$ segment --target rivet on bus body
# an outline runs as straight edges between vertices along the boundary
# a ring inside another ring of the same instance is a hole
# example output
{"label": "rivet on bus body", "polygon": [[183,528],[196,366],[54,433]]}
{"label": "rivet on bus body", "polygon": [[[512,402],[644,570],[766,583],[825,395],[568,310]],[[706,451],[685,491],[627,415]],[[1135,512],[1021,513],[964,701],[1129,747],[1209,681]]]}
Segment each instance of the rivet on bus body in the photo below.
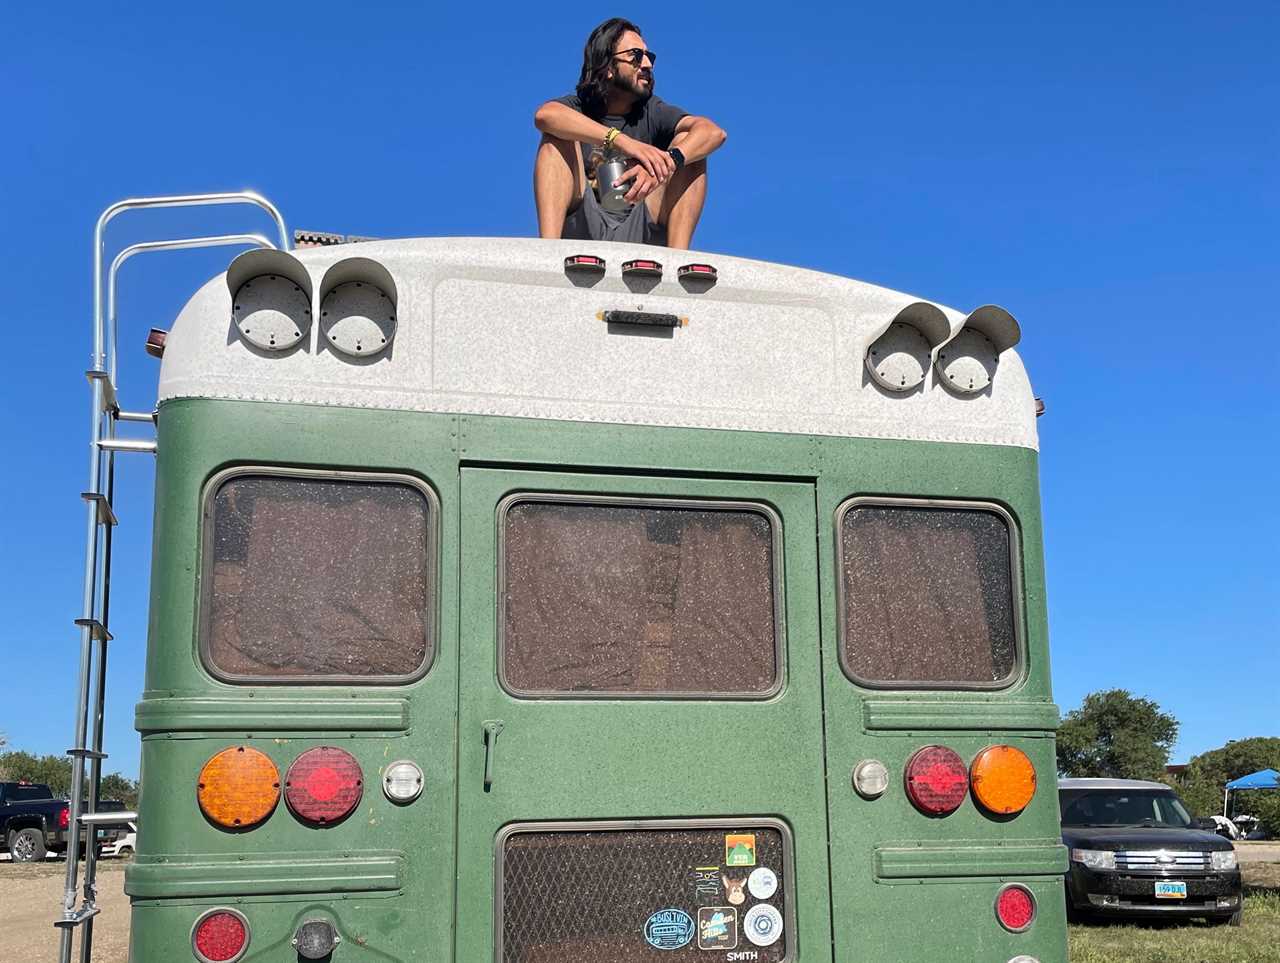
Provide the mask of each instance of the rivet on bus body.
{"label": "rivet on bus body", "polygon": [[854,768],[852,777],[853,785],[858,794],[866,799],[876,799],[884,793],[888,785],[888,775],[887,768],[880,760],[868,759],[859,762]]}

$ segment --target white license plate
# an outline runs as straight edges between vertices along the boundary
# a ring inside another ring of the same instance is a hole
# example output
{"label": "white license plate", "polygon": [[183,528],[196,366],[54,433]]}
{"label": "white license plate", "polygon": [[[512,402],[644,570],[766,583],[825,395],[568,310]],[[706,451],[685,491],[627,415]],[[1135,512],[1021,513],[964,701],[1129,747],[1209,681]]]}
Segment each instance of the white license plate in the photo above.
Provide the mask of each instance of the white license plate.
{"label": "white license plate", "polygon": [[1187,894],[1186,883],[1181,881],[1157,881],[1155,884],[1155,890],[1154,894],[1157,898],[1180,899],[1187,899]]}

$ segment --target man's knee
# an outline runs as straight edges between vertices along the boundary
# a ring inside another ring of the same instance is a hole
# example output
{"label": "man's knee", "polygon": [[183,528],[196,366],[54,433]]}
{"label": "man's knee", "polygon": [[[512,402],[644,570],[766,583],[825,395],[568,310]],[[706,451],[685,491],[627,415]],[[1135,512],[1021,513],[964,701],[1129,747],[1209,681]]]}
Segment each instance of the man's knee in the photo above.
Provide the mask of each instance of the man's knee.
{"label": "man's knee", "polygon": [[538,159],[541,160],[545,157],[549,158],[559,155],[572,171],[575,167],[573,151],[574,142],[556,137],[548,133],[543,133],[538,147]]}

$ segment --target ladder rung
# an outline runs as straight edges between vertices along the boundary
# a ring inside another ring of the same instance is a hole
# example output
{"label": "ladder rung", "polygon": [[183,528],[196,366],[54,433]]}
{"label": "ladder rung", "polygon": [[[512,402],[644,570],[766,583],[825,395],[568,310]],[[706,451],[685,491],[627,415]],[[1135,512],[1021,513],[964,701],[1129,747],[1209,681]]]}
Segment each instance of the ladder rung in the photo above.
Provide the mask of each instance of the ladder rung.
{"label": "ladder rung", "polygon": [[81,499],[96,503],[97,509],[98,523],[111,526],[118,525],[118,520],[109,501],[104,494],[93,492],[81,492]]}
{"label": "ladder rung", "polygon": [[54,926],[61,928],[74,928],[100,912],[100,908],[93,904],[85,903],[73,914],[65,916],[61,919],[54,921]]}
{"label": "ladder rung", "polygon": [[157,444],[155,440],[108,438],[99,440],[98,444],[101,449],[113,451],[127,451],[151,453],[155,453],[157,449]]}
{"label": "ladder rung", "polygon": [[102,411],[114,413],[119,410],[117,395],[108,372],[94,369],[90,369],[85,372],[87,378],[91,383],[95,380],[100,380],[102,384]]}
{"label": "ladder rung", "polygon": [[86,627],[90,629],[91,637],[100,641],[111,641],[113,637],[106,627],[99,620],[90,618],[80,618],[75,620],[75,624],[82,627]]}
{"label": "ladder rung", "polygon": [[96,759],[103,760],[108,758],[108,754],[103,752],[79,747],[67,749],[65,755],[79,758]]}
{"label": "ladder rung", "polygon": [[98,812],[81,814],[79,821],[86,825],[125,823],[138,820],[138,813],[131,811],[117,811],[115,812]]}

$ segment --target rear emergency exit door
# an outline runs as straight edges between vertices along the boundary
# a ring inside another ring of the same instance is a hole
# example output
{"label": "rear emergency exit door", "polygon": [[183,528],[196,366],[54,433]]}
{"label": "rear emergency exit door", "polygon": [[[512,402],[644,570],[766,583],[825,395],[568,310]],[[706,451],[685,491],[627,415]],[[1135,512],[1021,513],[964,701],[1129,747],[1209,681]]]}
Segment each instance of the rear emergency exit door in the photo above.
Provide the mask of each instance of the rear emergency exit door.
{"label": "rear emergency exit door", "polygon": [[528,963],[645,960],[755,961],[831,960],[813,486],[748,480],[636,477],[462,469],[457,959]]}

